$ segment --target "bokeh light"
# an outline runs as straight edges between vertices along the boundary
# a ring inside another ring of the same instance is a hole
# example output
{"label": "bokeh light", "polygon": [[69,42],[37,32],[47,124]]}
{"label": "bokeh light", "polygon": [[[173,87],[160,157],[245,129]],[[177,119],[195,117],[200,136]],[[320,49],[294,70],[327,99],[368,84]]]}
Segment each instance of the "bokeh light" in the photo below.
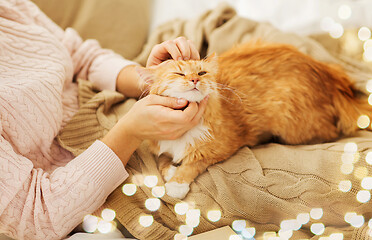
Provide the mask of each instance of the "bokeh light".
{"label": "bokeh light", "polygon": [[296,218],[299,223],[303,225],[308,223],[310,220],[310,214],[308,213],[301,213],[297,215],[297,218]]}
{"label": "bokeh light", "polygon": [[85,232],[92,233],[96,231],[98,226],[99,219],[95,216],[91,215],[86,215],[84,218],[82,225],[82,227]]}
{"label": "bokeh light", "polygon": [[365,177],[361,182],[362,189],[363,188],[368,190],[372,189],[372,177]]}
{"label": "bokeh light", "polygon": [[152,188],[152,194],[154,197],[161,198],[165,195],[165,191],[166,191],[164,186],[154,186],[156,187]]}
{"label": "bokeh light", "polygon": [[243,238],[241,236],[237,235],[230,235],[229,240],[243,240]]}
{"label": "bokeh light", "polygon": [[362,129],[363,129],[367,128],[370,124],[370,118],[366,115],[362,115],[358,118],[357,123],[358,127]]}
{"label": "bokeh light", "polygon": [[156,186],[158,182],[158,177],[154,175],[149,175],[151,176],[146,176],[144,179],[144,183],[147,187],[151,188]]}
{"label": "bokeh light", "polygon": [[[372,104],[372,94],[370,94],[368,98],[368,102],[371,106]],[[372,55],[372,54],[371,53],[371,55]],[[372,60],[372,57],[371,58]]]}
{"label": "bokeh light", "polygon": [[365,27],[361,27],[358,31],[358,37],[361,41],[365,41],[371,37],[371,30],[369,28]]}
{"label": "bokeh light", "polygon": [[358,191],[358,192],[356,197],[359,202],[364,203],[368,202],[370,200],[371,196],[370,192],[366,190],[362,190]]}
{"label": "bokeh light", "polygon": [[140,225],[142,225],[144,227],[148,227],[152,225],[153,221],[154,220],[152,215],[143,215],[139,217],[139,221]]}
{"label": "bokeh light", "polygon": [[292,237],[293,233],[293,231],[291,230],[281,230],[283,229],[279,230],[278,234],[280,239],[288,239]]}
{"label": "bokeh light", "polygon": [[315,223],[311,225],[310,229],[312,233],[316,235],[320,235],[324,233],[325,227],[323,223]]}
{"label": "bokeh light", "polygon": [[160,208],[161,202],[158,198],[150,198],[145,201],[145,206],[148,210],[152,211],[156,211]]}
{"label": "bokeh light", "polygon": [[289,219],[291,220],[286,220],[282,221],[280,225],[281,229],[282,230],[284,231],[293,230],[297,231],[298,230],[301,228],[301,223],[295,219]]}
{"label": "bokeh light", "polygon": [[[366,86],[366,90],[371,93],[372,93],[372,79],[370,79],[369,81],[368,79]],[[369,46],[372,47],[372,39],[369,40],[364,43],[366,44],[368,43],[367,47],[369,48]]]}
{"label": "bokeh light", "polygon": [[110,222],[103,220],[101,220],[98,222],[97,229],[100,233],[106,234],[111,232],[115,229],[113,224]]}
{"label": "bokeh light", "polygon": [[333,233],[329,236],[329,240],[343,240],[344,238],[344,237],[343,233]]}
{"label": "bokeh light", "polygon": [[353,154],[357,152],[358,151],[358,147],[356,143],[352,142],[349,142],[345,144],[344,148],[344,152],[347,153],[351,153]]}
{"label": "bokeh light", "polygon": [[339,185],[339,190],[341,190],[343,192],[347,192],[351,190],[352,186],[352,184],[350,180],[344,180],[340,182]]}
{"label": "bokeh light", "polygon": [[199,225],[200,221],[200,209],[189,209],[186,213],[186,224],[192,227],[197,227]]}
{"label": "bokeh light", "polygon": [[366,155],[366,159],[365,157],[366,162],[370,165],[372,165],[372,152],[368,152]]}
{"label": "bokeh light", "polygon": [[174,236],[174,240],[187,240],[187,236],[180,233],[179,233]]}
{"label": "bokeh light", "polygon": [[345,222],[350,223],[351,223],[352,218],[355,216],[356,216],[358,215],[354,212],[347,212],[344,217]]}
{"label": "bokeh light", "polygon": [[344,4],[340,6],[338,10],[338,15],[340,19],[346,20],[350,18],[352,14],[352,11],[349,5]]}
{"label": "bokeh light", "polygon": [[134,195],[135,194],[137,190],[137,186],[135,184],[129,183],[131,184],[124,184],[122,188],[122,191],[125,195],[130,196]]}
{"label": "bokeh light", "polygon": [[241,235],[246,239],[250,239],[254,237],[256,233],[256,229],[253,227],[248,227],[250,228],[245,228],[241,231]]}
{"label": "bokeh light", "polygon": [[352,173],[354,169],[354,165],[352,164],[345,164],[345,163],[341,165],[341,172],[346,175],[350,174]]}
{"label": "bokeh light", "polygon": [[101,215],[102,219],[108,222],[111,221],[113,221],[115,219],[116,215],[115,211],[111,209],[105,208],[107,209],[102,210]]}
{"label": "bokeh light", "polygon": [[246,226],[246,221],[244,220],[234,220],[232,223],[232,227],[234,231],[239,232],[243,231],[244,228],[245,230]]}
{"label": "bokeh light", "polygon": [[368,174],[368,169],[365,167],[357,167],[354,172],[354,176],[358,179],[362,179],[366,177]]}
{"label": "bokeh light", "polygon": [[210,220],[208,221],[215,222],[216,222],[220,220],[221,218],[221,211],[219,210],[210,210],[209,212],[208,210],[207,217]]}
{"label": "bokeh light", "polygon": [[183,215],[187,213],[185,212],[187,212],[189,208],[189,204],[185,202],[183,202],[175,204],[174,208],[176,213],[179,215]]}
{"label": "bokeh light", "polygon": [[350,221],[350,223],[353,227],[357,228],[361,227],[364,223],[365,221],[363,216],[361,215],[355,215],[354,217],[353,215]]}
{"label": "bokeh light", "polygon": [[310,213],[310,217],[316,220],[321,219],[323,215],[323,209],[321,208],[314,208],[312,209],[311,209]]}
{"label": "bokeh light", "polygon": [[335,23],[332,27],[332,28],[329,32],[330,36],[333,38],[337,39],[343,36],[344,32],[344,29],[342,25],[338,23]]}
{"label": "bokeh light", "polygon": [[193,231],[193,227],[192,227],[188,225],[182,225],[179,227],[179,231],[182,235],[186,236],[190,236],[191,235]]}

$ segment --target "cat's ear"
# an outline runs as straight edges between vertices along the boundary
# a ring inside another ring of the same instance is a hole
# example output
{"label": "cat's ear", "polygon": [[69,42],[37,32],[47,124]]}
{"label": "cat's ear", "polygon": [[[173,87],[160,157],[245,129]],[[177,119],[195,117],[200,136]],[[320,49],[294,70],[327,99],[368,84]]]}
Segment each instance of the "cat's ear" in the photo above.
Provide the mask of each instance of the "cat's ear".
{"label": "cat's ear", "polygon": [[155,78],[154,69],[141,67],[138,66],[134,68],[140,77],[140,80],[145,82],[146,84],[151,85],[155,80]]}
{"label": "cat's ear", "polygon": [[217,63],[218,59],[218,57],[216,53],[214,52],[208,56],[204,59],[205,62],[216,63]]}

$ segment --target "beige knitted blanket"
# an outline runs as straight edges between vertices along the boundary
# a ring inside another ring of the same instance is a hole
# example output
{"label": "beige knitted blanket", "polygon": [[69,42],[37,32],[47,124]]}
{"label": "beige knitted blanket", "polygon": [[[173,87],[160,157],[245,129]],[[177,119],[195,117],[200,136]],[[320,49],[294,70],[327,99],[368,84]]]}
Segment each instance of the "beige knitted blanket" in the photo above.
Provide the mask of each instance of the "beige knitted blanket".
{"label": "beige knitted blanket", "polygon": [[[372,239],[369,233],[368,221],[372,216],[372,202],[361,203],[357,199],[358,192],[367,193],[372,186],[361,183],[363,179],[372,174],[372,156],[366,157],[368,152],[372,152],[372,132],[360,131],[355,137],[347,138],[331,143],[300,146],[289,146],[277,144],[268,144],[250,149],[246,146],[224,162],[212,166],[191,185],[191,190],[184,201],[189,203],[192,208],[200,209],[200,222],[192,233],[196,234],[227,225],[232,226],[233,220],[245,220],[246,228],[255,229],[255,239],[267,239],[268,234],[276,234],[281,228],[286,229],[284,220],[296,219],[299,214],[304,213],[311,218],[294,228],[292,239],[315,239],[341,233],[344,239]],[[256,22],[237,16],[234,10],[226,5],[221,5],[217,8],[208,12],[196,19],[188,21],[179,20],[164,24],[152,34],[137,61],[144,65],[152,46],[165,40],[183,35],[195,42],[202,55],[213,52],[221,53],[235,44],[258,38],[268,41],[288,43],[322,61],[339,63],[343,65],[363,92],[365,88],[366,80],[372,77],[371,70],[361,63],[332,55],[318,42],[312,39],[278,31],[268,24]],[[119,221],[138,239],[173,239],[180,226],[185,224],[185,215],[175,214],[174,205],[181,201],[164,195],[161,199],[161,206],[157,211],[151,212],[145,208],[145,200],[152,197],[151,188],[145,186],[141,181],[146,175],[156,175],[159,179],[158,186],[164,185],[157,168],[157,159],[148,152],[145,143],[132,155],[127,167],[130,176],[124,183],[137,183],[137,192],[132,196],[126,196],[120,187],[109,196],[106,205],[115,210]],[[115,123],[124,114],[128,111],[135,101],[115,92],[106,91],[98,92],[86,81],[80,81],[80,110],[58,136],[59,140],[62,145],[77,155],[86,149],[94,140],[102,137]],[[153,216],[153,224],[144,228],[139,222],[139,217],[147,213]],[[208,219],[209,210],[220,210],[221,218],[215,222]],[[344,215],[351,212],[358,216],[350,219]],[[314,215],[314,208],[322,211],[319,216]],[[364,215],[364,222],[356,222],[360,217]],[[313,234],[323,231],[321,235]]]}

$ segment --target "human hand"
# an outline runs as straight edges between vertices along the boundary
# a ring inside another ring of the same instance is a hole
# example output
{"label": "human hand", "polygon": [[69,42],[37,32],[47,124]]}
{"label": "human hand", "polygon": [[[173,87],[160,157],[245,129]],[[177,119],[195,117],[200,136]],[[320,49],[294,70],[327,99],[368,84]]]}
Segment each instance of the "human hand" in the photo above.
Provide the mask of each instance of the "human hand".
{"label": "human hand", "polygon": [[197,60],[201,59],[199,53],[194,44],[191,40],[188,40],[184,37],[179,37],[173,40],[169,40],[159,44],[155,45],[152,50],[147,61],[146,67],[151,67],[151,66],[159,64],[164,61],[169,59],[180,60],[191,60],[189,59]]}
{"label": "human hand", "polygon": [[171,140],[179,138],[181,136],[187,131],[199,123],[205,109],[208,97],[203,100],[199,103],[191,102],[188,103],[185,99],[181,99],[166,97],[155,95],[148,95],[148,96],[138,101],[124,117],[119,122],[125,132],[135,140],[140,141],[145,139],[164,140]]}

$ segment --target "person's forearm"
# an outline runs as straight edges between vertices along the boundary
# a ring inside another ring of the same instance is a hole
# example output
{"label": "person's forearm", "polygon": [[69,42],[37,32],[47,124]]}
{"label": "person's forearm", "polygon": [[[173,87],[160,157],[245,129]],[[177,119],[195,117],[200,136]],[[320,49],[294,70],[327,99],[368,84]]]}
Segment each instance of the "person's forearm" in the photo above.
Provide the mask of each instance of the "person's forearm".
{"label": "person's forearm", "polygon": [[101,140],[101,141],[114,151],[117,156],[119,157],[125,167],[130,157],[139,146],[141,144],[141,140],[138,139],[132,136],[122,127],[120,127],[120,120],[119,123],[114,126]]}
{"label": "person's forearm", "polygon": [[140,97],[144,89],[141,89],[139,78],[139,76],[136,70],[134,69],[138,66],[136,65],[130,65],[123,68],[118,75],[116,83],[116,89],[117,91],[122,93],[126,96],[128,97],[132,97],[136,98]]}

